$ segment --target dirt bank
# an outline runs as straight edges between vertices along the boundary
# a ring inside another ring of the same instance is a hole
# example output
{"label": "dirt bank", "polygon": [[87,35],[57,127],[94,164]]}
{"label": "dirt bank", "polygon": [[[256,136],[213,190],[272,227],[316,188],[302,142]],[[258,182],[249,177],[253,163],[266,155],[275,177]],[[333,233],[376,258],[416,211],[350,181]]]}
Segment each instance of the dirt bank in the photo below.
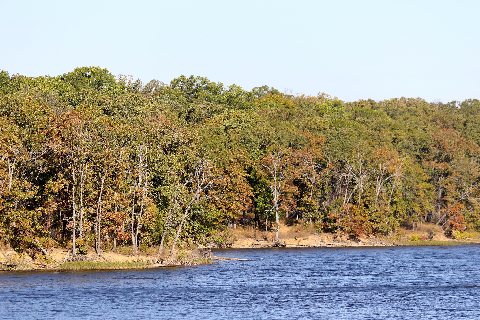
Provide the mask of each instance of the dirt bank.
{"label": "dirt bank", "polygon": [[[287,247],[350,247],[373,246],[425,245],[451,245],[469,243],[480,243],[480,234],[473,232],[458,234],[457,239],[446,237],[441,227],[433,224],[426,224],[420,225],[414,230],[399,229],[397,233],[387,236],[362,236],[356,239],[349,238],[348,235],[337,233],[318,233],[313,227],[297,226],[289,226],[281,224],[280,229],[280,245]],[[228,247],[235,248],[266,248],[274,246],[274,232],[267,232],[254,229],[238,228],[231,230],[231,242]]]}

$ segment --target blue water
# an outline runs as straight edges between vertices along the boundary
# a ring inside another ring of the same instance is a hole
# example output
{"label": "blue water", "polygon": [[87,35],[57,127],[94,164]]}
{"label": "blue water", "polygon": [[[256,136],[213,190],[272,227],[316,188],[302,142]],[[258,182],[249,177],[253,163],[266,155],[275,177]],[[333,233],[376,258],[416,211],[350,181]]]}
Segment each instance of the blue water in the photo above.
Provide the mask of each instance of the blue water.
{"label": "blue water", "polygon": [[231,250],[214,253],[218,255],[250,259],[247,261],[222,261],[211,265],[183,268],[96,272],[80,272],[0,273],[0,319],[240,319],[480,319],[480,246],[461,246],[457,247],[406,247],[380,248]]}

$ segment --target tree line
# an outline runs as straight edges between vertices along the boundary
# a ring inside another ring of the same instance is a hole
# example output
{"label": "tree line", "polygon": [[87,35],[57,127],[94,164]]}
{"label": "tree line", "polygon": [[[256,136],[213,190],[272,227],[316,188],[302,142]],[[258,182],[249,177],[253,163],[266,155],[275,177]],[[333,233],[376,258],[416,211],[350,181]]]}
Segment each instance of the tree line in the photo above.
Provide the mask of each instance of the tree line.
{"label": "tree line", "polygon": [[47,247],[61,245],[71,248],[73,254],[85,253],[88,248],[94,248],[99,254],[118,245],[129,245],[135,253],[143,247],[158,247],[161,254],[174,254],[179,246],[211,243],[224,244],[225,230],[237,224],[276,232],[280,221],[290,224],[314,224],[319,232],[342,232],[354,237],[373,234],[389,234],[401,227],[414,228],[418,222],[431,222],[442,226],[448,236],[455,230],[480,229],[479,187],[480,175],[480,102],[476,100],[447,103],[429,103],[424,100],[403,98],[381,101],[365,100],[347,102],[322,94],[315,96],[292,96],[267,86],[246,90],[236,85],[226,86],[203,77],[181,76],[167,84],[154,80],[145,84],[130,77],[112,75],[108,70],[95,67],[83,67],[59,76],[28,77],[0,72],[0,239],[14,248],[34,255]]}

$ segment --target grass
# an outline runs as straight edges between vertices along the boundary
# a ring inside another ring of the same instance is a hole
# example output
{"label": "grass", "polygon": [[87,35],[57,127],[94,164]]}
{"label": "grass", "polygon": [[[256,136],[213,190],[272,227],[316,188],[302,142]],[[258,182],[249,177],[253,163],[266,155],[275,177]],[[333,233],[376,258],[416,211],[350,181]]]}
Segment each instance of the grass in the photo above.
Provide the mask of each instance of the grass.
{"label": "grass", "polygon": [[423,240],[425,239],[414,240],[408,239],[410,240],[400,240],[394,241],[395,245],[404,246],[456,246],[468,244],[472,243],[467,241],[443,240]]}
{"label": "grass", "polygon": [[464,231],[454,230],[452,235],[453,235],[454,238],[458,240],[476,240],[480,239],[480,233],[476,231]]}
{"label": "grass", "polygon": [[105,270],[128,269],[142,269],[152,265],[153,264],[143,261],[116,262],[102,261],[72,261],[68,262],[65,262],[58,266],[57,270],[69,271],[92,270]]}

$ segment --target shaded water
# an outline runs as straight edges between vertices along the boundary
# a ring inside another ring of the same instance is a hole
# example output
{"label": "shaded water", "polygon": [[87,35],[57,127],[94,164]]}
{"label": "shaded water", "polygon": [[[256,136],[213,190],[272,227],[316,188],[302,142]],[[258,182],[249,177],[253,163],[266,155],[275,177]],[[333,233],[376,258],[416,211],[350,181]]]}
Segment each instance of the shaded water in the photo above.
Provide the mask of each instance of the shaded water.
{"label": "shaded water", "polygon": [[380,319],[480,319],[480,273],[479,260],[480,246],[460,246],[456,247],[410,247],[378,248],[233,250],[216,252],[216,255],[252,259],[248,261],[222,261],[212,265],[182,268],[97,272],[34,273],[0,273],[0,319],[163,319]]}

